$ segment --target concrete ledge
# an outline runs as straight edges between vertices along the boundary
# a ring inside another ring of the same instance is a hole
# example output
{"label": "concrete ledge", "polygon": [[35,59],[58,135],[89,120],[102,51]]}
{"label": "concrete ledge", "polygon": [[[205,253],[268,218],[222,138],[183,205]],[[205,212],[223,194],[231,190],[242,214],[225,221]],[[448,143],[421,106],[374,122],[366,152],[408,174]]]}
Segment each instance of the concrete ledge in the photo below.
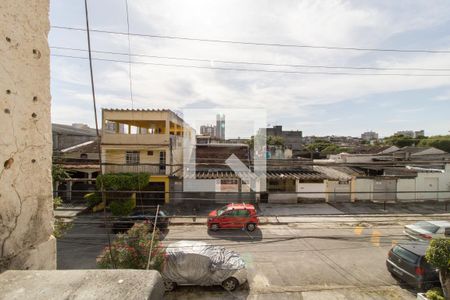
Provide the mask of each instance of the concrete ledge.
{"label": "concrete ledge", "polygon": [[39,300],[80,299],[94,300],[95,299],[113,300],[132,299],[163,299],[164,287],[161,275],[156,271],[134,270],[121,270],[71,270],[49,271],[17,271],[11,270],[0,274],[0,299],[35,299]]}

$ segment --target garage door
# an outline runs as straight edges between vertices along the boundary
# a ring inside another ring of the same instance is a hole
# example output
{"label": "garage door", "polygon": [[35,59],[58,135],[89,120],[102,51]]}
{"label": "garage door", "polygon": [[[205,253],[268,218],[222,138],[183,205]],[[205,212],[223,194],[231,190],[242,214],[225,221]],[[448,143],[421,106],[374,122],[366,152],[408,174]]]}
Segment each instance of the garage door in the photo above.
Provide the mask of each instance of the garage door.
{"label": "garage door", "polygon": [[373,190],[374,194],[373,195],[373,199],[377,201],[395,201],[396,199],[396,191],[397,181],[394,179],[376,179],[378,180],[374,180]]}

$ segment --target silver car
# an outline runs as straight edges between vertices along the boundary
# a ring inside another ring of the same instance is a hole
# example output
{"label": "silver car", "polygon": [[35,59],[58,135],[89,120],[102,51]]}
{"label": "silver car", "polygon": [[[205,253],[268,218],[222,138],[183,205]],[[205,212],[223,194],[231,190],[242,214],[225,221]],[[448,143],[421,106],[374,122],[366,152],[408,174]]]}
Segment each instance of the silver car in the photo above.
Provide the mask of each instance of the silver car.
{"label": "silver car", "polygon": [[437,237],[446,238],[450,238],[450,221],[420,221],[414,224],[406,225],[404,228],[404,233],[410,237],[411,239],[423,241],[428,241],[434,238],[439,238]]}
{"label": "silver car", "polygon": [[167,291],[171,291],[178,285],[199,285],[203,286],[220,285],[225,289],[229,291],[233,291],[239,286],[247,281],[247,273],[245,263],[238,253],[231,251],[219,246],[210,245],[206,243],[197,241],[181,241],[168,245],[166,249],[166,259],[161,273],[164,280],[165,287]]}

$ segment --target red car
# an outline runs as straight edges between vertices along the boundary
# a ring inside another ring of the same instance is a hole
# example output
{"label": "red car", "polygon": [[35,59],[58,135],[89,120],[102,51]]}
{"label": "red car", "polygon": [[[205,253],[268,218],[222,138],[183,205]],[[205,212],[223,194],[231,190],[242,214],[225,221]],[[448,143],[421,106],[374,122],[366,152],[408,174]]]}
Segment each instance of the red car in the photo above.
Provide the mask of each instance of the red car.
{"label": "red car", "polygon": [[218,229],[237,228],[246,228],[247,231],[254,231],[256,227],[259,222],[256,212],[255,208],[252,204],[239,203],[235,204],[231,203],[219,209],[213,211],[209,213],[207,224],[209,229],[213,231],[217,231]]}

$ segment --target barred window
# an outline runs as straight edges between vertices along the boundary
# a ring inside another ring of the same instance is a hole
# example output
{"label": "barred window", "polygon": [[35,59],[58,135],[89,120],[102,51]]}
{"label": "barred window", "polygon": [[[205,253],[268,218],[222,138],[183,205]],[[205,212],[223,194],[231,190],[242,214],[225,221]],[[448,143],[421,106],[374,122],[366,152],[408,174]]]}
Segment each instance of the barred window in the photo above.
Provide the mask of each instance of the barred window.
{"label": "barred window", "polygon": [[140,160],[140,155],[139,151],[127,151],[126,154],[126,164],[139,164]]}

